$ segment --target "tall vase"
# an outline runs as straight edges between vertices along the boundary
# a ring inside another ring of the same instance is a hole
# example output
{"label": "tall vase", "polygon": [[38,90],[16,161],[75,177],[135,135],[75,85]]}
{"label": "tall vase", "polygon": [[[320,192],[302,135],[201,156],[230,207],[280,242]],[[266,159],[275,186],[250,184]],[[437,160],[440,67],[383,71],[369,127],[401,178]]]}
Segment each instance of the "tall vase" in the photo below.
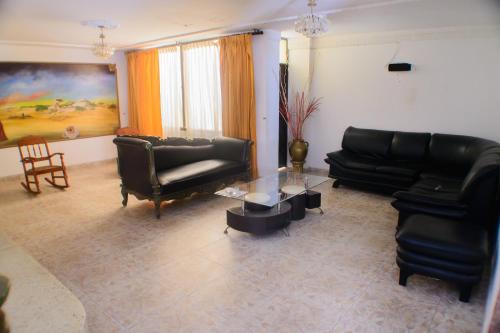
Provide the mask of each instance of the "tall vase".
{"label": "tall vase", "polygon": [[289,144],[289,152],[291,157],[291,161],[293,166],[293,170],[297,172],[303,172],[303,166],[308,153],[308,148],[309,144],[305,140],[295,139]]}

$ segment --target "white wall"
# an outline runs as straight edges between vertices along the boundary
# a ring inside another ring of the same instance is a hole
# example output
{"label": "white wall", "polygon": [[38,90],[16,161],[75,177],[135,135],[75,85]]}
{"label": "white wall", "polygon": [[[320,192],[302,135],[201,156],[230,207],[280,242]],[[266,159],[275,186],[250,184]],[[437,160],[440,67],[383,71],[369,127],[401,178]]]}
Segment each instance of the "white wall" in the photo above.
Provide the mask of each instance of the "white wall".
{"label": "white wall", "polygon": [[257,156],[259,175],[263,176],[277,170],[278,166],[279,114],[279,46],[281,37],[280,32],[269,30],[264,30],[264,34],[254,36],[253,41],[254,74],[256,106]]}
{"label": "white wall", "polygon": [[[290,87],[299,87],[305,85],[303,72],[307,72],[306,66],[312,66],[312,95],[323,98],[320,111],[312,117],[306,125],[305,136],[310,143],[307,167],[327,168],[323,161],[326,153],[340,148],[343,132],[350,125],[369,128],[411,131],[423,131],[472,135],[500,141],[500,95],[497,90],[500,85],[500,34],[489,30],[461,31],[431,31],[427,30],[378,35],[343,37],[323,37],[313,41],[309,64],[305,61],[307,44],[290,42]],[[414,71],[400,73],[388,72],[386,66],[394,56],[393,62],[408,62],[414,64]]]}
{"label": "white wall", "polygon": [[[126,126],[128,122],[127,74],[126,58],[123,52],[118,52],[110,59],[103,61],[93,55],[89,49],[20,45],[0,44],[0,61],[35,62],[62,62],[85,63],[115,63],[117,66],[120,118],[122,126]],[[113,136],[99,137],[56,142],[51,142],[50,147],[52,152],[61,152],[65,153],[65,161],[67,165],[72,165],[110,159],[116,156],[116,148],[112,142]],[[19,161],[19,155],[17,147],[0,149],[0,177],[8,176],[22,173],[22,167]]]}

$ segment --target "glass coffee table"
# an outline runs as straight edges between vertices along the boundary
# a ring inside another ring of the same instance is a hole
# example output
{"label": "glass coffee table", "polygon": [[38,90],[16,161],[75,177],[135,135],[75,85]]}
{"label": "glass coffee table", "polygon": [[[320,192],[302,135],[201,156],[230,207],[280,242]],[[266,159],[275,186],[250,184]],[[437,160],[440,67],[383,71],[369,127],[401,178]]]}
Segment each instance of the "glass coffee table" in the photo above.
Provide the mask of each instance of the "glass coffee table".
{"label": "glass coffee table", "polygon": [[307,198],[307,193],[314,193],[319,196],[318,192],[311,191],[311,189],[329,180],[327,177],[313,175],[288,171],[282,171],[245,183],[239,183],[216,192],[215,194],[240,201],[240,206],[227,209],[227,226],[225,234],[229,228],[255,234],[263,234],[286,228],[292,220],[298,220],[304,218]]}

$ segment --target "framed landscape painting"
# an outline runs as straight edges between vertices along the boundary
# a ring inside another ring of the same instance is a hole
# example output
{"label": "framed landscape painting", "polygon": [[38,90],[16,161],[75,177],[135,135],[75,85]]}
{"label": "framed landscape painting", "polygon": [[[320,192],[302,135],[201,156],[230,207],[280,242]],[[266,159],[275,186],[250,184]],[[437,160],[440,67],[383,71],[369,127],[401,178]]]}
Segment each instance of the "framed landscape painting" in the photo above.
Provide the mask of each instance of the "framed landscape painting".
{"label": "framed landscape painting", "polygon": [[120,124],[115,65],[105,64],[34,63],[0,62],[0,131],[3,127],[3,140],[0,140],[0,148],[16,145],[18,139],[28,135],[35,135],[43,137],[50,141],[57,141],[108,135],[114,134]]}

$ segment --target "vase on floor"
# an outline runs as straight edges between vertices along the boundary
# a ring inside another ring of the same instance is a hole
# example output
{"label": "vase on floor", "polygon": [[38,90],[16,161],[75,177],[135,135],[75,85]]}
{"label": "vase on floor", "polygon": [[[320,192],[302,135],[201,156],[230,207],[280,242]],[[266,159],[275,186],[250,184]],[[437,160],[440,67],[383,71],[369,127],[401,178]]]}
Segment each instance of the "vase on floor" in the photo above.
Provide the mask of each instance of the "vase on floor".
{"label": "vase on floor", "polygon": [[303,172],[303,166],[308,153],[308,149],[309,143],[306,141],[299,139],[295,139],[290,143],[289,150],[290,155],[293,168],[294,171],[299,172]]}
{"label": "vase on floor", "polygon": [[308,98],[304,92],[296,92],[294,95],[293,102],[289,105],[287,98],[282,96],[287,96],[287,93],[282,85],[280,96],[281,96],[280,107],[279,111],[281,116],[287,124],[290,133],[293,140],[289,145],[289,151],[294,172],[303,172],[303,167],[308,151],[308,142],[304,140],[304,124],[311,115],[319,109],[320,103],[320,99],[316,98]]}

